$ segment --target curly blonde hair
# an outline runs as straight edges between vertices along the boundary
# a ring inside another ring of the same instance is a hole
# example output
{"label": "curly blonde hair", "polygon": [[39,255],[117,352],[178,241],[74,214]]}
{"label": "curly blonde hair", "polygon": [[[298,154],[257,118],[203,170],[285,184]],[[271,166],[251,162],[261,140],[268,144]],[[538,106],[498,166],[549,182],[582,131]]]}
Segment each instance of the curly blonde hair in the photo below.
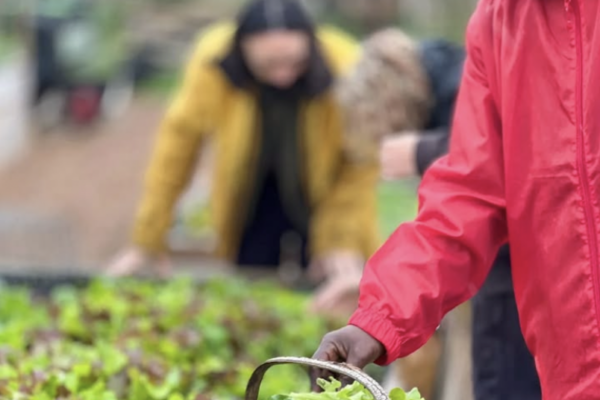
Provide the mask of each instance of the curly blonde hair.
{"label": "curly blonde hair", "polygon": [[337,83],[336,94],[341,107],[346,128],[346,150],[354,157],[372,157],[376,155],[380,140],[386,135],[421,129],[426,122],[432,105],[432,96],[426,72],[421,63],[419,51],[415,42],[401,30],[390,28],[375,33],[363,42],[362,55],[354,69]]}

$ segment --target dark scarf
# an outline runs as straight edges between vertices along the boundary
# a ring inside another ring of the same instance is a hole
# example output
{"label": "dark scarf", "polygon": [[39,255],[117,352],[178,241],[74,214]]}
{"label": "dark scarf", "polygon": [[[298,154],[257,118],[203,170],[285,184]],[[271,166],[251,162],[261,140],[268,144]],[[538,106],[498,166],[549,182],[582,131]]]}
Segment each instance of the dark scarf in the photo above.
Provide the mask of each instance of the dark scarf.
{"label": "dark scarf", "polygon": [[259,93],[260,127],[261,142],[256,179],[255,194],[252,200],[255,207],[263,185],[269,175],[273,173],[279,192],[279,196],[283,210],[296,230],[304,235],[308,234],[308,222],[310,218],[310,211],[301,178],[301,172],[303,168],[300,146],[300,138],[298,130],[301,106],[300,107],[301,97],[292,92],[284,92],[268,87],[262,87]]}
{"label": "dark scarf", "polygon": [[[301,5],[296,0],[256,0],[249,3],[247,7],[240,13],[231,50],[220,62],[221,67],[232,84],[241,90],[256,90],[258,94],[258,124],[256,133],[260,140],[259,157],[255,180],[249,206],[247,224],[251,224],[254,218],[259,218],[255,214],[262,196],[265,183],[270,176],[275,178],[282,208],[296,230],[303,234],[307,234],[310,215],[310,210],[301,180],[302,162],[298,129],[302,102],[325,92],[332,86],[333,78],[329,68],[318,46],[313,23]],[[310,37],[311,49],[309,64],[306,73],[290,88],[283,91],[258,83],[245,63],[240,43],[244,37],[275,29],[283,29],[304,32]]]}

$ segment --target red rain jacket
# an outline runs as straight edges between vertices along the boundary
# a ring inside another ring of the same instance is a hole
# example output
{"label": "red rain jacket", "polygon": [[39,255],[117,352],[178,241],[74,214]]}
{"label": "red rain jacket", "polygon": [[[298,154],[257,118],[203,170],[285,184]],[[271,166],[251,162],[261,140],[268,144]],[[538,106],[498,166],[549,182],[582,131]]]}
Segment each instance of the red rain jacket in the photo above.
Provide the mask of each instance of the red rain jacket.
{"label": "red rain jacket", "polygon": [[415,221],[401,226],[369,261],[362,281],[359,307],[350,322],[371,334],[385,345],[388,354],[378,363],[385,364],[413,352],[428,340],[446,313],[475,294],[483,282],[501,245],[510,240],[514,284],[524,336],[536,360],[545,400],[600,399],[600,91],[600,0],[481,0],[467,30],[467,60],[457,103],[449,154],[432,165],[425,175],[419,191],[420,211]]}

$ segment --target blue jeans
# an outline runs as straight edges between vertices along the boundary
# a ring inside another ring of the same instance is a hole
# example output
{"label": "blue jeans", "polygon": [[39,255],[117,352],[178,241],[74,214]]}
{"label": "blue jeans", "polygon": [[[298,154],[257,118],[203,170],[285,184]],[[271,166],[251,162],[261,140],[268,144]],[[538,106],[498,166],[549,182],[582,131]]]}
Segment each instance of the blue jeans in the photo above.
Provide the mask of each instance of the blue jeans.
{"label": "blue jeans", "polygon": [[510,264],[506,262],[496,262],[483,288],[474,298],[472,302],[473,310],[473,344],[472,351],[474,392],[475,400],[541,400],[541,390],[533,359],[526,345],[521,332],[510,272]]}

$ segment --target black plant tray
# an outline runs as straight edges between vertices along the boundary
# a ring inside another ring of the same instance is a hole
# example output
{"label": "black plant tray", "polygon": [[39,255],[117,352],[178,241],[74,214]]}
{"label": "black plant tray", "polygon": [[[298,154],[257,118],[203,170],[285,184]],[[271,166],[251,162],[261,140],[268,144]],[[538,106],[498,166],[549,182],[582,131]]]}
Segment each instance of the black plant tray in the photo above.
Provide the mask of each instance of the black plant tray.
{"label": "black plant tray", "polygon": [[86,286],[92,278],[88,276],[62,275],[55,274],[42,276],[40,275],[33,276],[20,274],[14,274],[0,274],[0,281],[5,284],[12,286],[23,286],[28,288],[39,294],[47,294],[55,288],[59,286],[67,285],[71,286],[82,287]]}
{"label": "black plant tray", "polygon": [[[0,284],[26,287],[36,295],[47,296],[55,288],[65,285],[79,287],[85,287],[93,280],[101,277],[99,271],[92,271],[84,269],[66,268],[61,270],[45,268],[7,268],[0,266]],[[209,268],[199,266],[185,271],[177,271],[173,276],[186,276],[201,284],[210,278],[234,276],[251,280],[262,279],[277,279],[277,271],[265,269],[253,269]],[[289,289],[300,291],[314,290],[314,286],[303,280],[292,284],[285,284]],[[134,278],[142,280],[160,281],[161,279],[153,276],[141,275]]]}
{"label": "black plant tray", "polygon": [[31,291],[34,295],[41,296],[46,296],[50,294],[52,290],[58,287],[67,285],[81,288],[86,286],[94,279],[100,276],[96,273],[78,270],[68,269],[59,270],[44,268],[24,268],[14,269],[0,268],[0,283],[9,286],[20,286],[25,287]]}

